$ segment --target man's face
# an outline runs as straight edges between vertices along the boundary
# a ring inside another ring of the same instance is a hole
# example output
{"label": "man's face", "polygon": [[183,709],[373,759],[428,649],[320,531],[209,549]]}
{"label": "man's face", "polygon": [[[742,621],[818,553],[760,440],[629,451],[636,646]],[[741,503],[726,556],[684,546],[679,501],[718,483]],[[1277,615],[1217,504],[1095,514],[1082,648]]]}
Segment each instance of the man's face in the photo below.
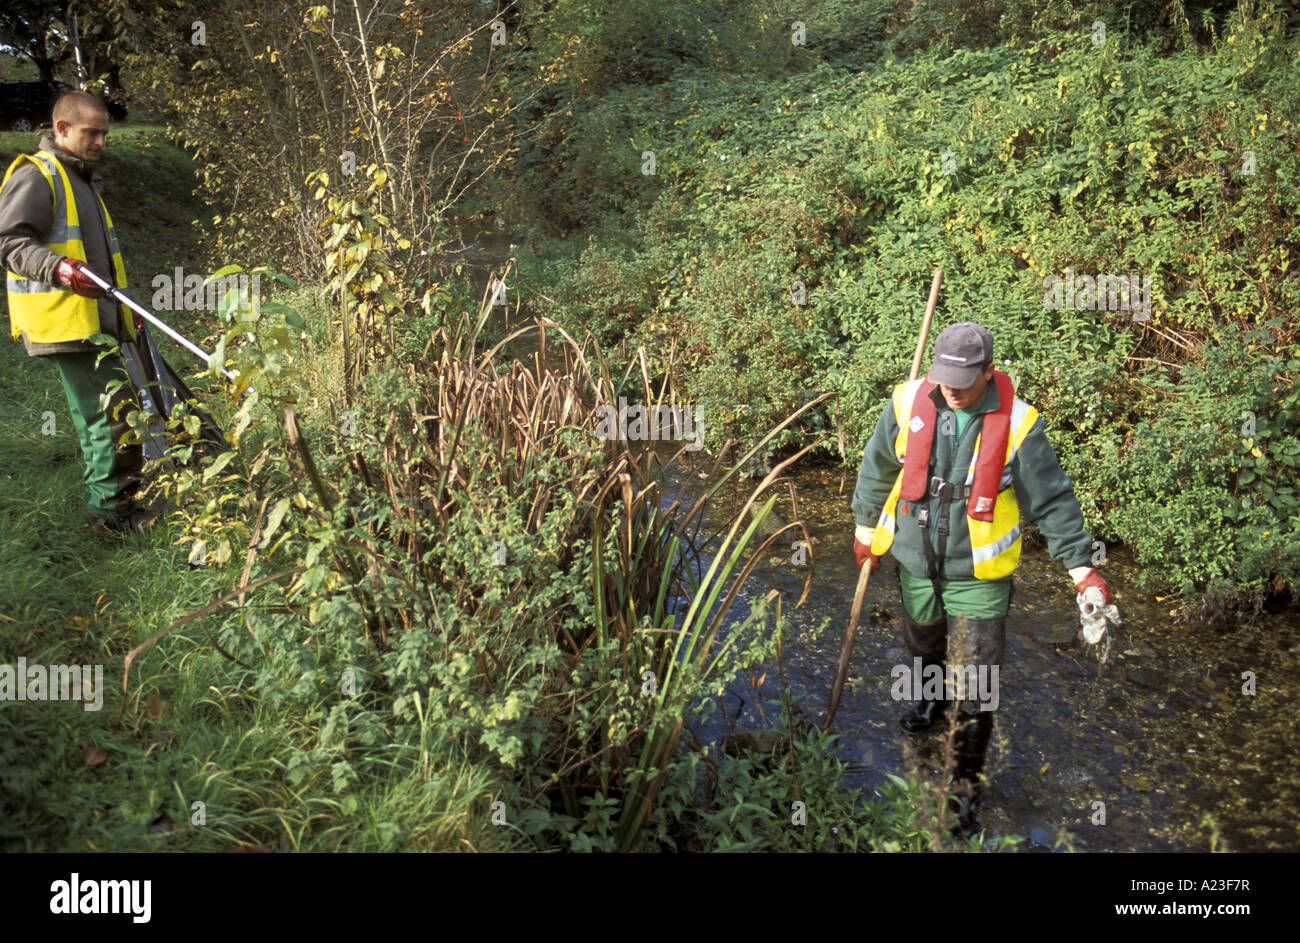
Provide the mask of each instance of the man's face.
{"label": "man's face", "polygon": [[55,142],[59,147],[89,163],[97,161],[105,144],[108,131],[107,115],[94,109],[84,108],[78,112],[75,121],[59,120],[55,122]]}
{"label": "man's face", "polygon": [[940,385],[941,392],[950,408],[955,409],[968,410],[977,404],[983,396],[987,385],[993,377],[994,368],[991,363],[986,371],[978,376],[974,384],[964,389],[956,389],[944,385]]}

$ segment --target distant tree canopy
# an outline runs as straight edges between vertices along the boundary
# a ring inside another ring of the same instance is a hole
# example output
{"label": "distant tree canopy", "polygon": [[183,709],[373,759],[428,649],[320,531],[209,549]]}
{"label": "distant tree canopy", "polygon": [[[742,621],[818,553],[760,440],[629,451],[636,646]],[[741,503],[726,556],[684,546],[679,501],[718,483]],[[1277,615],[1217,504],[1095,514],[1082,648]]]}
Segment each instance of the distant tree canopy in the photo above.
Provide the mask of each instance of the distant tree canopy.
{"label": "distant tree canopy", "polygon": [[330,198],[346,198],[412,242],[433,241],[438,220],[507,151],[510,130],[497,77],[519,43],[513,41],[504,47],[490,43],[497,13],[477,0],[409,3],[393,0],[316,5],[301,0],[232,4],[215,0],[190,0],[177,9],[142,8],[128,0],[105,0],[101,15],[116,35],[135,97],[163,116],[200,162],[205,194],[221,210],[216,221],[228,255],[265,258],[271,245],[285,270],[311,277],[322,275]]}
{"label": "distant tree canopy", "polygon": [[19,55],[33,62],[45,81],[54,81],[57,66],[71,55],[66,43],[67,31],[62,19],[64,3],[53,0],[8,0],[0,9],[0,43],[11,48]]}
{"label": "distant tree canopy", "polygon": [[74,58],[73,23],[75,18],[77,43],[81,50],[85,86],[90,90],[121,94],[120,61],[113,56],[111,48],[118,37],[114,33],[112,20],[105,5],[77,3],[70,0],[7,0],[0,8],[0,44],[8,47],[35,66],[43,80],[51,82],[65,75]]}

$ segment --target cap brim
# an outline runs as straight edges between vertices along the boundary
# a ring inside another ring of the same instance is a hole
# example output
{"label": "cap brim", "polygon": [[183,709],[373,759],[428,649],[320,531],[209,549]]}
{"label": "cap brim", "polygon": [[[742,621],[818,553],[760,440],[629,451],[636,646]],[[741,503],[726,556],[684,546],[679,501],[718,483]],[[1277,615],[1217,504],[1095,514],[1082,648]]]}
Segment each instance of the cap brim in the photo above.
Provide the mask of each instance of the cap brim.
{"label": "cap brim", "polygon": [[927,375],[927,379],[932,383],[950,387],[954,389],[966,389],[974,384],[981,372],[979,366],[965,367],[956,367],[944,364],[933,364]]}

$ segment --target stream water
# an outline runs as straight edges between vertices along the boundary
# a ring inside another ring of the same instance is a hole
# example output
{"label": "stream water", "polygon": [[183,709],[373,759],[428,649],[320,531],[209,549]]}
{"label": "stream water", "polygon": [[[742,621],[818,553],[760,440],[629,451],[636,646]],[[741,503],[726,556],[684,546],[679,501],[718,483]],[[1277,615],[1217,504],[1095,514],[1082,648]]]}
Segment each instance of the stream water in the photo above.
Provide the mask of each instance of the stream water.
{"label": "stream water", "polygon": [[[1073,585],[1064,569],[1041,548],[1025,550],[1016,573],[1016,591],[1007,622],[1007,643],[981,820],[991,835],[1020,834],[1049,847],[1063,826],[1080,850],[1168,851],[1209,850],[1215,829],[1221,847],[1239,851],[1300,849],[1300,739],[1294,712],[1300,654],[1295,612],[1267,618],[1257,627],[1215,632],[1190,627],[1171,616],[1173,604],[1132,587],[1136,568],[1124,552],[1111,552],[1103,572],[1124,616],[1104,666],[1076,637],[1079,623]],[[900,596],[894,560],[888,557],[869,585],[848,679],[834,724],[855,785],[875,789],[888,773],[915,775],[917,763],[936,773],[941,760],[937,735],[909,738],[896,724],[907,704],[892,700],[890,668],[911,662],[900,640]],[[858,574],[851,548],[854,521],[849,506],[854,474],[841,486],[840,470],[813,466],[794,471],[800,515],[813,540],[813,584],[807,601],[790,615],[794,631],[783,648],[786,682],[818,723],[824,713]],[[754,598],[775,587],[791,607],[808,572],[791,562],[791,548],[756,569],[748,593]],[[778,718],[760,716],[758,704],[779,697],[775,671],[769,671],[763,690],[737,690],[728,710],[735,729],[776,726]],[[717,494],[712,514],[719,519],[741,506],[755,482],[738,480]],[[705,485],[680,468],[667,473],[683,497]],[[794,518],[789,499],[782,494],[774,510],[786,520]],[[1255,674],[1256,694],[1243,694],[1243,671]],[[814,640],[814,629],[824,622],[831,629]]]}
{"label": "stream water", "polygon": [[[1079,640],[1074,588],[1064,568],[1041,547],[1025,549],[1016,573],[994,734],[986,769],[990,782],[979,817],[990,836],[1016,834],[1049,848],[1062,828],[1072,834],[1075,849],[1094,851],[1205,851],[1214,846],[1231,851],[1300,851],[1300,736],[1294,707],[1300,691],[1300,611],[1294,606],[1259,623],[1217,632],[1180,623],[1172,614],[1175,602],[1135,589],[1136,566],[1126,552],[1110,547],[1103,573],[1124,617],[1104,666]],[[851,546],[854,522],[849,505],[856,470],[806,463],[792,472],[801,517],[812,537],[813,588],[802,607],[792,610],[808,571],[792,562],[793,550],[774,555],[754,572],[746,595],[755,599],[773,587],[782,593],[793,630],[784,647],[784,670],[790,692],[817,723],[824,713],[857,578]],[[911,662],[899,639],[900,595],[892,557],[871,579],[847,682],[835,721],[852,785],[874,790],[888,773],[909,776],[939,767],[938,736],[908,737],[896,724],[906,705],[890,698],[891,667]],[[708,735],[778,726],[769,704],[781,694],[774,665],[760,690],[743,683],[722,699],[725,720]],[[457,258],[468,265],[478,294],[512,249],[506,232],[480,232],[471,251]],[[665,470],[666,503],[678,498],[686,508],[713,483],[681,461]],[[706,533],[741,506],[756,482],[736,479],[714,496]],[[789,497],[783,494],[774,511],[787,521],[794,519]],[[516,353],[528,355],[537,348],[523,339]],[[510,322],[521,325],[524,316],[511,309]],[[1246,692],[1250,672],[1255,693]],[[700,453],[686,460],[704,464]]]}

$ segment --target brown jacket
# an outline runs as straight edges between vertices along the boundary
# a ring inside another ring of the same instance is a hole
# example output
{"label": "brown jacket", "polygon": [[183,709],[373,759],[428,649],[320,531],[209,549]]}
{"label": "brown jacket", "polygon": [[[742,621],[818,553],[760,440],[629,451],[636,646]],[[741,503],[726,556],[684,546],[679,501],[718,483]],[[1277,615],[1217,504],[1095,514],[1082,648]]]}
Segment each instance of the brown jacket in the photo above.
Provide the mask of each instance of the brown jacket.
{"label": "brown jacket", "polygon": [[[23,276],[56,285],[55,270],[62,257],[44,246],[53,224],[53,204],[50,186],[38,168],[29,161],[23,161],[14,171],[0,193],[0,265]],[[101,190],[101,180],[90,164],[56,146],[50,137],[44,135],[39,142],[40,148],[54,154],[67,172],[73,191],[89,267],[111,283],[114,277],[105,219],[95,194]],[[83,341],[52,343],[32,343],[23,331],[22,340],[30,356],[98,350],[95,346]],[[121,340],[118,304],[103,297],[99,302],[100,331]]]}

